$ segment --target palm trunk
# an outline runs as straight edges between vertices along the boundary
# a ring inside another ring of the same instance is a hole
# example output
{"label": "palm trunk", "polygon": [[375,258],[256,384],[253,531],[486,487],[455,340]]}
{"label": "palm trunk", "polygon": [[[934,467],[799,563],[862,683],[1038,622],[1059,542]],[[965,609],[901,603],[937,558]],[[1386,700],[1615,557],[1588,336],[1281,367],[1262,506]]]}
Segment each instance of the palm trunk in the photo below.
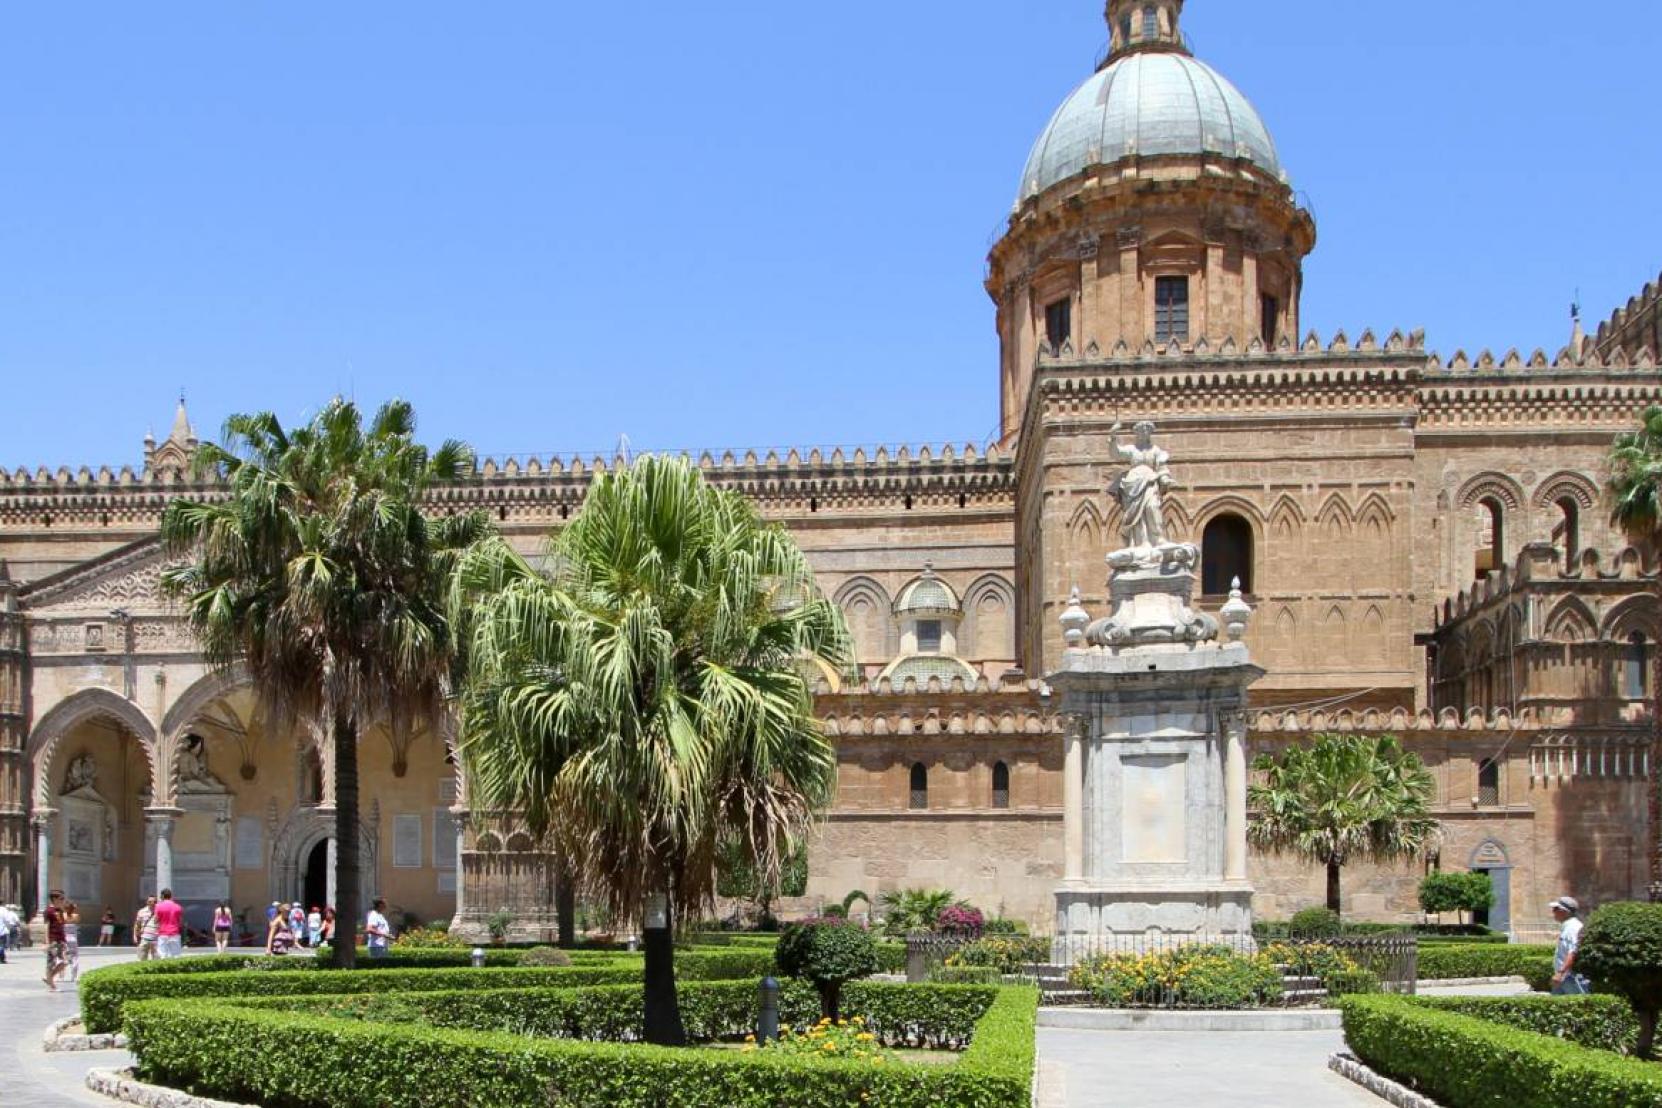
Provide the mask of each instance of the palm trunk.
{"label": "palm trunk", "polygon": [[667,893],[654,893],[646,898],[643,933],[645,962],[644,979],[644,1037],[647,1043],[666,1046],[685,1046],[686,1038],[678,1003],[675,980],[673,934],[670,901]]}
{"label": "palm trunk", "polygon": [[571,867],[562,855],[557,865],[556,880],[555,908],[557,924],[558,945],[569,948],[576,946],[575,933],[575,892]]}
{"label": "palm trunk", "polygon": [[1648,1060],[1653,1057],[1653,1048],[1658,1016],[1656,1009],[1649,1007],[1634,1009],[1638,1020],[1638,1034],[1635,1049],[1635,1053],[1638,1058]]}
{"label": "palm trunk", "polygon": [[361,915],[359,829],[359,789],[356,724],[345,712],[336,712],[333,724],[333,750],[336,857],[336,925],[333,949],[333,960],[336,967],[346,969],[354,968],[358,925]]}
{"label": "palm trunk", "polygon": [[1327,908],[1336,914],[1341,914],[1341,863],[1334,860],[1329,860],[1326,865],[1326,890]]}

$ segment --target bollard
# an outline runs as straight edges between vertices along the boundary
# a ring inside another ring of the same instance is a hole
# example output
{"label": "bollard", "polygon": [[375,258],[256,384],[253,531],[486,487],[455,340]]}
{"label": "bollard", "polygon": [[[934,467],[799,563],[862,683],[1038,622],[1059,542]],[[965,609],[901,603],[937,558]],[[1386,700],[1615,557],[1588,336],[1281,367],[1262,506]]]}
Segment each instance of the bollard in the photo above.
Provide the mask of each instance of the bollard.
{"label": "bollard", "polygon": [[486,956],[483,949],[479,947],[474,947],[471,953],[470,961],[473,968],[484,968]]}
{"label": "bollard", "polygon": [[757,1031],[757,1043],[765,1043],[777,1040],[779,1036],[779,982],[770,976],[762,979],[759,986],[760,1002]]}

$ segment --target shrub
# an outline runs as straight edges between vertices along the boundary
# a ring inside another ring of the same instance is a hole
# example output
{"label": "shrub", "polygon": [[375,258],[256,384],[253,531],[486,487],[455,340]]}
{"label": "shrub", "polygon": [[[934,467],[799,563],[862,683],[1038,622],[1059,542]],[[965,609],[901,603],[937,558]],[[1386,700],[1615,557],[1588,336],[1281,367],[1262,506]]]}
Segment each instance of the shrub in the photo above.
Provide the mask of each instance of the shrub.
{"label": "shrub", "polygon": [[1571,997],[1527,996],[1519,997],[1452,997],[1420,998],[1419,1003],[1434,1010],[1456,1012],[1522,1030],[1553,1036],[1587,1048],[1629,1054],[1634,1050],[1638,1026],[1632,1007],[1620,998],[1608,994]]}
{"label": "shrub", "polygon": [[1356,993],[1379,992],[1382,984],[1378,974],[1363,966],[1339,948],[1327,943],[1274,943],[1264,948],[1263,954],[1292,975],[1317,978],[1329,995],[1334,997]]}
{"label": "shrub", "polygon": [[779,972],[812,982],[820,991],[823,1016],[834,1021],[838,1018],[840,990],[845,983],[879,972],[881,965],[873,937],[864,926],[842,919],[821,917],[789,925],[782,934],[775,954]]}
{"label": "shrub", "polygon": [[[440,991],[467,988],[473,989],[630,984],[640,985],[643,961],[637,956],[615,957],[565,968],[416,969],[396,966],[349,970],[293,968],[304,960],[253,958],[245,969],[225,969],[213,964],[223,959],[198,958],[108,966],[83,975],[79,987],[82,1018],[90,1034],[119,1032],[123,1008],[133,1001],[154,998],[274,996]],[[729,980],[758,977],[773,970],[771,951],[681,952],[675,957],[677,975],[687,980]],[[261,968],[274,962],[280,967],[269,971]],[[206,971],[190,964],[206,964]]]}
{"label": "shrub", "polygon": [[1642,1059],[1651,1057],[1659,1011],[1662,1011],[1662,905],[1636,902],[1620,902],[1603,906],[1593,913],[1583,930],[1574,969],[1589,976],[1601,986],[1628,998],[1637,1016],[1639,1025],[1636,1052]]}
{"label": "shrub", "polygon": [[[954,1066],[863,1063],[791,1056],[781,1051],[674,1050],[642,1045],[558,1040],[348,1017],[294,1004],[323,1005],[396,1000],[427,1003],[433,993],[396,998],[320,998],[309,1002],[200,1000],[135,1004],[128,1025],[143,1077],[215,1097],[304,1108],[379,1108],[383,1105],[544,1104],[556,1093],[561,1104],[602,1104],[618,1108],[765,1108],[786,1103],[803,1108],[836,1108],[866,1102],[901,1108],[943,1105],[988,1108],[1030,1105],[1037,993],[1034,989],[960,989],[864,985],[849,987],[851,1006],[880,993],[911,993],[897,1008],[924,1006],[952,1020],[966,1007],[974,1009],[973,1040]],[[746,990],[754,1006],[755,982],[734,983],[710,989]],[[534,997],[516,1005],[531,1014],[544,1005]],[[874,1012],[863,1011],[869,1029],[879,1022]],[[481,1013],[503,1006],[488,1003],[475,1006]]]}
{"label": "shrub", "polygon": [[942,910],[936,918],[936,930],[940,933],[973,939],[979,938],[983,931],[985,923],[983,915],[979,910],[969,906],[953,905]]}
{"label": "shrub", "polygon": [[[1440,1010],[1436,1001],[1394,996],[1349,997],[1340,1002],[1346,1041],[1352,1052],[1371,1068],[1451,1108],[1565,1108],[1655,1108],[1662,1105],[1662,1069],[1650,1063],[1580,1046],[1561,1038],[1519,1029],[1459,1011]],[[1551,998],[1547,1004],[1579,1004],[1582,998]],[[1470,1004],[1481,998],[1461,998]]]}
{"label": "shrub", "polygon": [[996,985],[1001,982],[1002,976],[997,968],[989,966],[958,966],[942,965],[930,971],[928,979],[931,983],[958,984]]}
{"label": "shrub", "polygon": [[789,1056],[824,1058],[879,1065],[896,1060],[895,1056],[881,1046],[874,1034],[866,1029],[864,1018],[857,1015],[847,1020],[833,1020],[825,1017],[799,1034],[790,1028],[783,1029],[780,1038],[757,1047],[754,1043],[746,1046],[746,1051],[763,1050]]}
{"label": "shrub", "polygon": [[532,948],[524,952],[520,957],[519,964],[526,967],[567,967],[572,965],[572,959],[567,953],[557,948],[544,946]]}
{"label": "shrub", "polygon": [[391,947],[399,949],[434,949],[465,948],[468,944],[459,936],[449,934],[448,929],[440,930],[429,927],[418,927],[404,932],[395,938]]}
{"label": "shrub", "polygon": [[1465,978],[1520,976],[1528,977],[1532,969],[1538,967],[1543,958],[1550,968],[1553,947],[1522,944],[1449,944],[1421,943],[1418,949],[1418,977],[1423,980],[1443,980]]}
{"label": "shrub", "polygon": [[952,906],[968,907],[952,891],[941,889],[903,889],[884,894],[881,900],[884,912],[884,933],[892,937],[901,938],[914,931],[935,931],[940,913]]}
{"label": "shrub", "polygon": [[1324,907],[1314,907],[1297,912],[1289,922],[1289,936],[1293,938],[1318,938],[1335,937],[1341,934],[1342,930],[1340,917],[1338,913]]}
{"label": "shrub", "polygon": [[1051,942],[1045,938],[988,936],[964,946],[946,957],[944,964],[948,968],[992,967],[1002,974],[1014,974],[1022,972],[1029,964],[1045,964],[1051,959]]}
{"label": "shrub", "polygon": [[1263,954],[1243,955],[1227,947],[1196,944],[1158,953],[1105,955],[1079,962],[1070,971],[1069,980],[1073,987],[1088,992],[1097,1003],[1113,1007],[1165,1007],[1231,1009],[1264,1006],[1280,998],[1283,992],[1282,974],[1275,962]]}
{"label": "shrub", "polygon": [[1423,911],[1435,914],[1450,912],[1473,912],[1490,909],[1494,905],[1495,895],[1491,878],[1487,873],[1467,872],[1435,872],[1426,875],[1421,881],[1418,892],[1418,900]]}
{"label": "shrub", "polygon": [[1383,987],[1380,976],[1369,968],[1357,967],[1358,968],[1336,971],[1322,978],[1323,986],[1330,998],[1337,999],[1345,996],[1371,994],[1381,992]]}
{"label": "shrub", "polygon": [[505,942],[508,932],[512,925],[514,918],[512,914],[505,910],[499,910],[487,917],[486,926],[492,941],[499,944]]}
{"label": "shrub", "polygon": [[902,974],[906,972],[907,954],[906,944],[900,941],[880,940],[875,944],[882,973],[893,974]]}
{"label": "shrub", "polygon": [[983,931],[983,935],[1027,935],[1029,930],[1028,926],[1024,921],[1003,917],[996,916],[986,920]]}

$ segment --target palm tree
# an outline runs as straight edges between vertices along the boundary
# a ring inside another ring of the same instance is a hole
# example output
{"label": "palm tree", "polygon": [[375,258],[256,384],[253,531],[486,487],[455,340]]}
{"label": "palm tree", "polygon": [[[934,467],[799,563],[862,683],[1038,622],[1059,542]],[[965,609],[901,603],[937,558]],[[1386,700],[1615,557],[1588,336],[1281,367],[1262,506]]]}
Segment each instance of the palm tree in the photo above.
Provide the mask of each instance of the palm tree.
{"label": "palm tree", "polygon": [[1326,866],[1328,909],[1341,912],[1341,870],[1352,860],[1390,861],[1422,854],[1437,841],[1440,826],[1428,812],[1435,793],[1434,780],[1417,755],[1405,751],[1396,738],[1340,734],[1317,735],[1312,745],[1290,747],[1278,758],[1261,755],[1253,767],[1263,778],[1250,788],[1250,802],[1256,817],[1248,827],[1252,844],[1273,853],[1292,853]]}
{"label": "palm tree", "polygon": [[199,472],[224,482],[226,496],[206,501],[175,499],[165,511],[161,532],[168,553],[192,559],[164,576],[166,588],[182,600],[209,663],[223,670],[242,666],[274,724],[290,726],[316,721],[328,729],[333,749],[337,920],[334,960],[342,968],[353,965],[360,900],[357,740],[364,728],[381,718],[402,726],[437,723],[445,704],[454,650],[443,601],[459,550],[491,530],[485,516],[471,514],[428,520],[419,509],[423,491],[431,482],[457,479],[472,471],[472,453],[463,443],[447,442],[432,453],[414,441],[415,421],[410,404],[393,400],[380,409],[367,429],[355,404],[336,398],[304,426],[289,431],[269,412],[233,416],[226,424],[224,447],[204,444],[195,457]]}
{"label": "palm tree", "polygon": [[537,835],[556,826],[578,878],[622,918],[642,918],[645,943],[645,1036],[652,1043],[685,1042],[675,990],[671,925],[712,905],[718,843],[740,839],[760,878],[770,886],[832,797],[836,756],[815,718],[805,659],[841,665],[848,637],[837,608],[816,593],[807,559],[782,527],[764,524],[742,496],[710,486],[687,460],[650,456],[594,480],[581,513],[552,542],[546,575],[502,541],[484,543],[468,555],[458,573],[452,611],[467,622],[468,676],[461,702],[459,747],[476,797],[488,807],[517,811]]}
{"label": "palm tree", "polygon": [[[1629,539],[1653,552],[1662,549],[1662,406],[1652,405],[1641,414],[1638,429],[1618,437],[1611,451],[1608,493],[1611,503],[1611,520]],[[1662,826],[1662,650],[1653,645],[1652,704],[1652,777],[1648,789],[1649,824],[1652,829]],[[1654,832],[1650,837],[1649,860],[1651,890],[1662,889],[1662,843]]]}

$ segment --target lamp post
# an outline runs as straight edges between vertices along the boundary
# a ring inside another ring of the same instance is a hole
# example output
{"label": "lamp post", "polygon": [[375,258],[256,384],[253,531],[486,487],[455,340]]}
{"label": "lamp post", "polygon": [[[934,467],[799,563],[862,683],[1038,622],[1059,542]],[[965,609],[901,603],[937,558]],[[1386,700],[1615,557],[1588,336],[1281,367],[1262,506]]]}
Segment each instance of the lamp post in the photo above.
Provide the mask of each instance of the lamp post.
{"label": "lamp post", "polygon": [[484,949],[480,947],[474,947],[471,952],[470,961],[472,968],[483,968],[485,965],[486,955]]}
{"label": "lamp post", "polygon": [[779,1039],[779,983],[773,976],[763,977],[759,987],[760,1000],[757,1031],[757,1043],[766,1043]]}

